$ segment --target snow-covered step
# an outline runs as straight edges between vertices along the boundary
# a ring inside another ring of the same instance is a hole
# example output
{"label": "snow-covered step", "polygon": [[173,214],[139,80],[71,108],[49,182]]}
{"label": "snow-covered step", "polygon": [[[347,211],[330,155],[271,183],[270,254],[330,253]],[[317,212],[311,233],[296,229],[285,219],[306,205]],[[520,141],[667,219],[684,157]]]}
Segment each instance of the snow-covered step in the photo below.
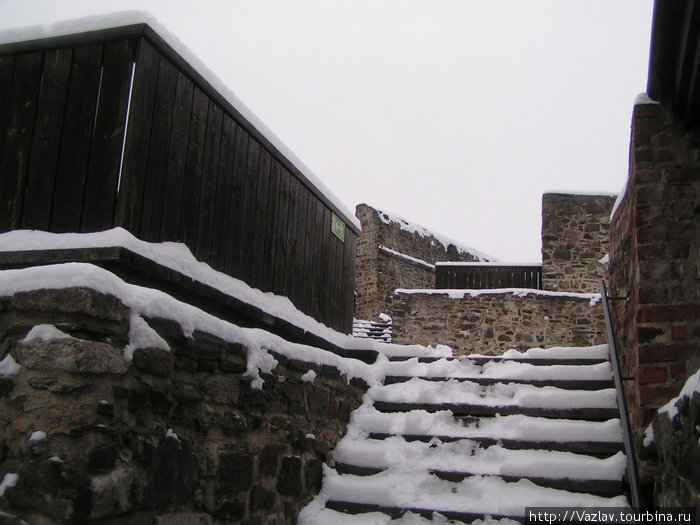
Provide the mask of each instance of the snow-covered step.
{"label": "snow-covered step", "polygon": [[303,510],[299,525],[388,524],[392,518],[412,523],[472,522],[487,517],[524,522],[525,507],[545,506],[628,507],[622,434],[607,345],[585,348],[530,349],[526,352],[510,351],[499,357],[475,356],[452,358],[443,355],[432,358],[408,356],[383,360],[384,382],[369,387],[362,406],[353,412],[347,433],[334,450],[334,469],[326,468],[322,495]]}
{"label": "snow-covered step", "polygon": [[437,382],[414,378],[406,382],[372,387],[367,394],[374,402],[374,407],[381,412],[393,412],[419,410],[430,412],[449,410],[456,416],[477,416],[521,414],[543,417],[577,419],[604,420],[618,417],[617,399],[615,389],[592,390],[567,390],[550,386],[539,387],[528,384],[498,383],[491,385],[481,385],[474,383],[452,380]]}
{"label": "snow-covered step", "polygon": [[[424,470],[407,468],[393,468],[371,476],[342,475],[329,469],[324,474],[324,491],[328,498],[325,507],[349,513],[379,511],[398,516],[407,511],[430,517],[436,511],[450,519],[471,522],[474,518],[489,515],[495,518],[500,517],[523,518],[525,506],[550,506],[555,501],[557,506],[596,507],[628,507],[627,499],[623,496],[605,497],[539,486],[526,479],[510,482],[496,476],[472,476],[459,481],[444,480]],[[402,509],[398,514],[395,509]]]}
{"label": "snow-covered step", "polygon": [[334,453],[336,471],[341,474],[374,475],[389,469],[411,468],[425,470],[443,479],[458,481],[471,476],[499,476],[508,482],[526,478],[538,485],[594,494],[617,495],[623,492],[622,480],[627,460],[621,452],[602,458],[568,452],[559,452],[547,450],[514,450],[495,443],[488,447],[482,447],[478,441],[465,439],[457,441],[443,442],[435,438],[425,442],[412,442],[397,436],[382,440],[366,439],[348,439],[341,442]]}

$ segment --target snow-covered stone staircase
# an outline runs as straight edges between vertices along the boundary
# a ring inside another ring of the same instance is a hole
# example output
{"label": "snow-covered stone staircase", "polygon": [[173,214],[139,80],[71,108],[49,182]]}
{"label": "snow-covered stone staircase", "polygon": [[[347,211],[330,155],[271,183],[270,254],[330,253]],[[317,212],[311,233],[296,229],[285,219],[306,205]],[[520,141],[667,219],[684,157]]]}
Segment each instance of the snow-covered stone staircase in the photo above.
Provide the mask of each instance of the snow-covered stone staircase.
{"label": "snow-covered stone staircase", "polygon": [[384,385],[370,387],[362,406],[353,413],[348,430],[334,452],[334,469],[326,468],[321,494],[301,512],[298,523],[303,525],[473,522],[485,518],[523,520],[526,507],[607,507],[628,506],[623,479],[626,467],[621,428],[607,345],[585,348],[532,349],[523,353],[510,351],[501,357],[419,358],[387,361]]}

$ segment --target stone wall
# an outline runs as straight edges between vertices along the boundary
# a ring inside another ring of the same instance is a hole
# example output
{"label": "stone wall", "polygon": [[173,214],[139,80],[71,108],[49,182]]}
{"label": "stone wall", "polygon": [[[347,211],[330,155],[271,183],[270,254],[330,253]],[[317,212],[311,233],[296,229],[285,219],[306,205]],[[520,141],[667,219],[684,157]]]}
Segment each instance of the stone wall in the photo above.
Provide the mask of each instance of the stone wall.
{"label": "stone wall", "polygon": [[583,195],[556,193],[545,193],[542,200],[542,238],[543,288],[547,290],[585,292],[598,292],[599,282],[606,274],[606,266],[599,261],[608,253],[608,248],[610,213],[617,197],[606,195]]}
{"label": "stone wall", "polygon": [[656,409],[678,393],[685,379],[700,366],[700,197],[700,134],[676,124],[669,107],[653,103],[641,103],[634,106],[630,151],[630,173],[624,197],[614,213],[611,229],[610,254],[610,294],[628,298],[613,303],[613,315],[623,375],[635,377],[635,382],[626,384],[632,422],[638,432],[650,422]]}
{"label": "stone wall", "polygon": [[[6,481],[0,509],[33,524],[98,522],[106,524],[293,524],[298,510],[320,489],[323,463],[344,430],[351,411],[359,405],[367,386],[361,381],[348,381],[334,367],[314,365],[276,355],[278,363],[271,373],[263,374],[263,389],[255,389],[246,373],[248,348],[196,330],[190,339],[184,336],[179,324],[165,319],[145,319],[170,346],[171,352],[149,347],[136,349],[130,362],[122,356],[135,323],[131,311],[114,297],[79,288],[61,290],[24,292],[0,299],[0,433],[0,478]],[[50,324],[73,338],[24,340],[32,326]],[[9,355],[22,367],[14,371]]]}
{"label": "stone wall", "polygon": [[676,404],[677,413],[672,417],[666,412],[658,413],[653,420],[653,443],[641,450],[641,480],[647,483],[653,483],[653,492],[651,498],[655,507],[661,509],[676,507],[694,507],[700,517],[700,469],[697,468],[700,463],[700,392],[690,396],[683,396]]}
{"label": "stone wall", "polygon": [[532,347],[569,346],[585,346],[606,343],[604,315],[601,304],[590,294],[570,294],[539,292],[487,291],[477,294],[461,292],[398,291],[391,298],[393,321],[393,342],[399,344],[450,345],[456,355],[480,354],[499,355],[511,348],[525,350]]}
{"label": "stone wall", "polygon": [[388,312],[387,297],[397,288],[434,288],[434,263],[440,261],[461,261],[466,262],[483,260],[475,250],[457,246],[447,240],[441,239],[426,229],[380,211],[361,203],[356,209],[356,216],[361,220],[362,232],[357,244],[356,263],[356,304],[355,317],[359,319],[377,320],[379,314]]}

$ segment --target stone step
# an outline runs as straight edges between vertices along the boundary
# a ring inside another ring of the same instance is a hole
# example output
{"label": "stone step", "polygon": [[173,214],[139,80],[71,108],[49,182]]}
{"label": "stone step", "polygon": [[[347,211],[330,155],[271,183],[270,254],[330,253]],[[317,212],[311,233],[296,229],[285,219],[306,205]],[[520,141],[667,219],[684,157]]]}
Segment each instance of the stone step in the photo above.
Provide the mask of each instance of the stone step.
{"label": "stone step", "polygon": [[602,421],[619,417],[619,410],[615,408],[599,408],[595,407],[585,408],[563,408],[565,409],[512,406],[494,406],[471,404],[445,403],[405,403],[380,401],[374,400],[374,408],[381,412],[406,412],[416,410],[423,410],[427,412],[434,412],[448,410],[452,412],[455,417],[510,415],[518,414],[537,417],[580,420]]}
{"label": "stone step", "polygon": [[503,362],[526,363],[539,366],[560,365],[589,365],[607,362],[610,359],[601,357],[579,358],[561,358],[557,359],[551,358],[505,358],[497,356],[481,356],[475,357],[465,356],[459,357],[455,356],[451,357],[425,357],[405,356],[391,356],[388,360],[397,362],[402,361],[407,361],[411,359],[416,359],[422,363],[429,363],[441,360],[453,361],[454,360],[465,360],[476,365],[483,365],[490,362]]}
{"label": "stone step", "polygon": [[466,437],[396,434],[374,432],[369,434],[368,439],[383,440],[390,437],[399,436],[408,441],[430,442],[434,438],[446,443],[466,440],[476,442],[482,449],[497,445],[510,450],[545,450],[559,452],[568,452],[602,458],[608,457],[624,450],[623,442],[605,442],[583,441],[567,442],[508,439],[485,437]]}
{"label": "stone step", "polygon": [[[598,390],[614,388],[614,383],[612,379],[608,380],[579,380],[565,379],[561,380],[553,379],[527,379],[493,378],[477,377],[473,378],[469,377],[464,378],[458,377],[432,377],[418,376],[416,378],[427,381],[442,382],[450,380],[465,382],[469,382],[485,386],[501,383],[526,384],[539,387],[551,386],[567,390]],[[384,384],[386,385],[406,382],[412,379],[416,376],[386,376]]]}
{"label": "stone step", "polygon": [[[445,471],[434,469],[429,469],[430,474],[447,481],[458,482],[468,477],[479,476],[497,477],[507,482],[516,482],[522,479],[526,479],[538,486],[563,490],[570,492],[585,493],[608,497],[624,494],[625,486],[622,481],[606,480],[589,480],[559,479],[531,476],[500,475],[496,476],[470,472]],[[336,463],[334,469],[341,475],[348,474],[358,476],[372,476],[380,473],[387,469],[380,467],[367,467],[341,463]]]}
{"label": "stone step", "polygon": [[[485,519],[485,514],[450,511],[443,511],[436,509],[431,509],[412,507],[406,508],[348,501],[334,500],[330,500],[325,503],[326,508],[343,513],[356,515],[380,512],[389,516],[393,519],[398,519],[408,512],[419,515],[427,519],[433,519],[435,511],[450,520],[468,523]],[[498,520],[508,518],[520,523],[525,523],[527,520],[521,516],[510,516],[506,515],[490,514],[491,520]]]}

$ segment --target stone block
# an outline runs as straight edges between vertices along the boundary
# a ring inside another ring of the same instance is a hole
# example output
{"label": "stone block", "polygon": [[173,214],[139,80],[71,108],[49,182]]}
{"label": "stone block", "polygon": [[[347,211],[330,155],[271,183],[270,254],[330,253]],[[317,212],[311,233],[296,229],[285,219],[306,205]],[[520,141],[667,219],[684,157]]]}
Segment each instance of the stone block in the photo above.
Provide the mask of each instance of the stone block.
{"label": "stone block", "polygon": [[236,493],[248,490],[252,486],[254,463],[252,456],[242,453],[233,453],[222,453],[219,458],[219,468],[218,475],[220,491],[225,494]]}

